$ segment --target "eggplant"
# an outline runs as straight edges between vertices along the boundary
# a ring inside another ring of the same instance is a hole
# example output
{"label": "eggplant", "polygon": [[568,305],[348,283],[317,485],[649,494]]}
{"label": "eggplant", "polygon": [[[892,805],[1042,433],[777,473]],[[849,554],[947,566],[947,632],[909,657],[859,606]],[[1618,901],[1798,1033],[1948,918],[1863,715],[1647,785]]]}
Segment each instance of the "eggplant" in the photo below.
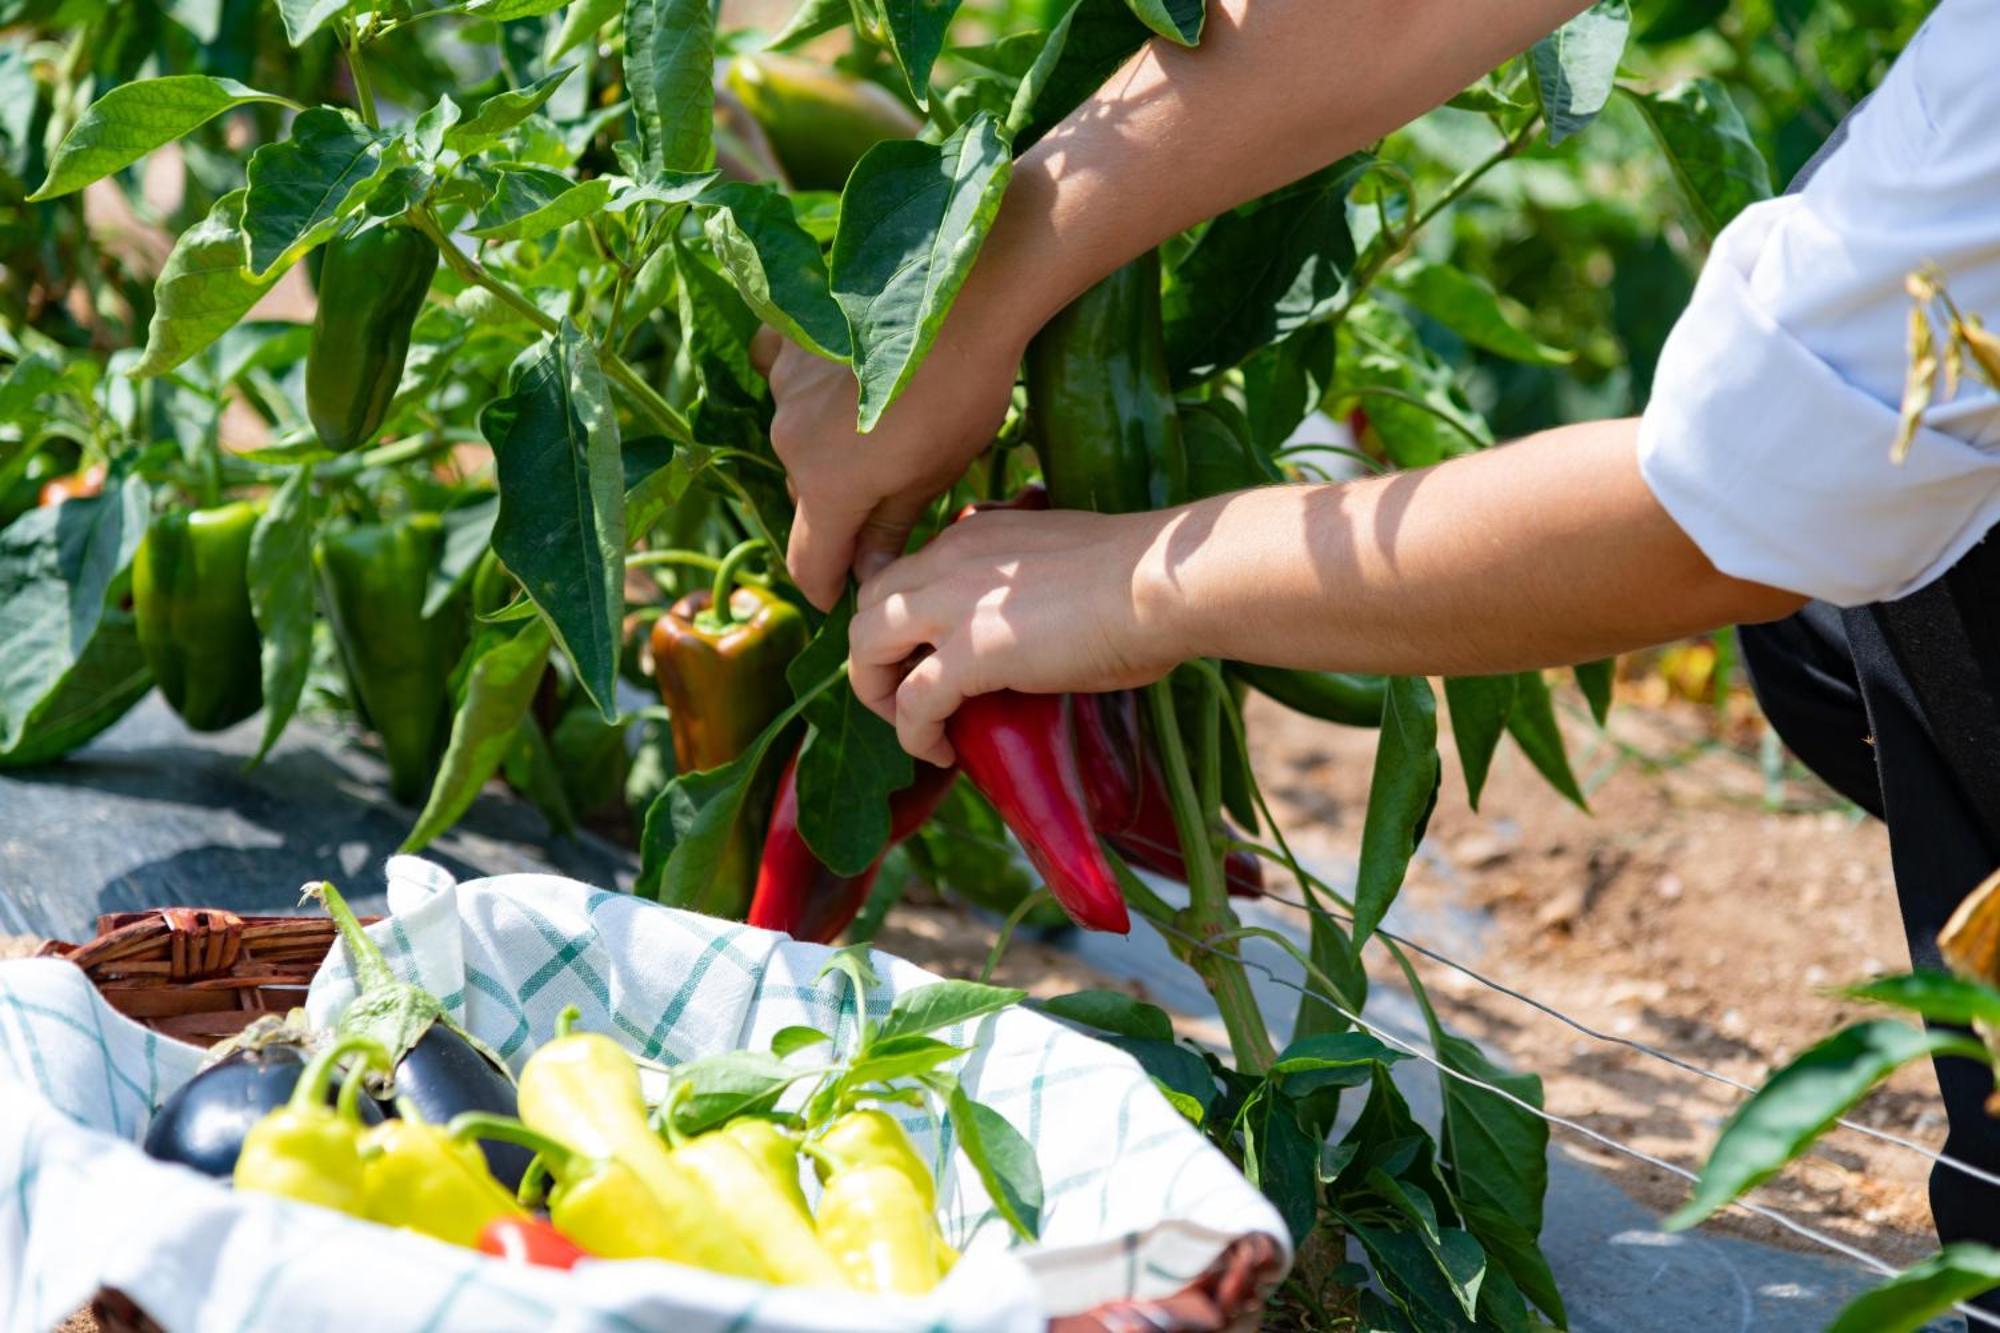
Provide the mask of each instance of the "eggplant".
{"label": "eggplant", "polygon": [[[230,1178],[247,1131],[269,1111],[286,1103],[311,1056],[310,1033],[286,1020],[268,1016],[216,1051],[210,1063],[168,1097],[155,1113],[142,1142],[144,1152],[156,1159],[180,1164],[214,1177]],[[364,1098],[358,1103],[361,1119],[377,1124],[383,1117],[373,1103]],[[333,1105],[340,1085],[337,1077],[327,1094],[328,1105]]]}
{"label": "eggplant", "polygon": [[[450,1019],[441,1003],[425,989],[397,979],[378,945],[367,934],[334,885],[323,882],[305,887],[305,894],[320,901],[334,922],[349,955],[359,992],[339,1021],[337,1033],[368,1035],[388,1049],[395,1063],[385,1087],[374,1089],[388,1113],[442,1125],[465,1111],[515,1117],[518,1108],[514,1079],[499,1056]],[[533,1155],[516,1144],[479,1139],[479,1146],[493,1175],[511,1191],[517,1189]]]}

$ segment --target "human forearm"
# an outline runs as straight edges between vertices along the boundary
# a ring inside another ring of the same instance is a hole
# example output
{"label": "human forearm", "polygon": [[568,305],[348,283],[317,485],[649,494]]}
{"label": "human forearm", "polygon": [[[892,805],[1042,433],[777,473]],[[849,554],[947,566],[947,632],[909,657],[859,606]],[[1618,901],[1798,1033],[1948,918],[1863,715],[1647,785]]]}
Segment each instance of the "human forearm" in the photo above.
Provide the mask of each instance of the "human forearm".
{"label": "human forearm", "polygon": [[1339,485],[1274,488],[1218,498],[1181,511],[1155,540],[1138,576],[1140,614],[1188,655],[1234,657],[1280,665],[1397,673],[1478,674],[1589,660],[1726,624],[1774,618],[1797,608],[1802,597],[1720,575],[1659,505],[1638,472],[1635,419],[1570,426],[1428,470]]}
{"label": "human forearm", "polygon": [[1098,278],[1167,237],[1359,149],[1441,102],[1584,7],[1582,0],[1491,0],[1470,23],[1461,0],[1212,0],[1203,42],[1192,50],[1155,39],[1069,117],[1023,155],[963,299],[967,320],[1004,341],[1023,342],[1062,306]]}

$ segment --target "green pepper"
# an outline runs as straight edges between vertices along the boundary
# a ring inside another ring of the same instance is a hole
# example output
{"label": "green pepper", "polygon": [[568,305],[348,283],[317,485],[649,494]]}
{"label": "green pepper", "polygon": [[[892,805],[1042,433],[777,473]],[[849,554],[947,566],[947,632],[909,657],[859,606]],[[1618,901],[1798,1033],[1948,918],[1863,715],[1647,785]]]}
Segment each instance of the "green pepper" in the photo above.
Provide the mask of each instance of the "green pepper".
{"label": "green pepper", "polygon": [[1179,417],[1171,389],[1161,324],[1159,271],[1157,255],[1151,252],[1107,276],[1055,316],[1030,343],[1025,362],[1025,377],[1038,454],[1053,506],[1115,513],[1146,510],[1165,502],[1176,488],[1168,483],[1182,471]]}
{"label": "green pepper", "polygon": [[879,141],[914,137],[923,125],[893,94],[873,83],[797,57],[762,53],[738,56],[730,62],[724,78],[727,87],[762,127],[791,181],[802,190],[838,190],[842,188],[856,162]]}
{"label": "green pepper", "polygon": [[1283,482],[1285,478],[1272,461],[1255,447],[1248,422],[1234,403],[1221,399],[1182,403],[1180,409],[1185,470],[1184,483],[1171,498],[1176,504],[1250,488]]}
{"label": "green pepper", "polygon": [[1225,668],[1232,681],[1246,684],[1288,708],[1322,720],[1358,727],[1379,727],[1386,685],[1383,676],[1282,668],[1230,661]]}
{"label": "green pepper", "polygon": [[812,1154],[820,1180],[827,1181],[837,1172],[867,1165],[890,1166],[908,1178],[928,1210],[935,1206],[935,1185],[933,1175],[902,1126],[886,1111],[873,1107],[842,1114],[812,1140]]}
{"label": "green pepper", "polygon": [[[366,1200],[361,1144],[364,1129],[357,1112],[366,1068],[387,1070],[389,1053],[370,1038],[354,1035],[339,1039],[317,1055],[300,1076],[287,1103],[267,1113],[246,1134],[233,1171],[233,1184],[240,1190],[269,1193],[359,1216],[364,1215]],[[357,1052],[362,1056],[361,1066],[348,1071],[334,1108],[324,1105],[328,1088],[340,1059]]]}
{"label": "green pepper", "polygon": [[[561,1185],[584,1193],[570,1205],[574,1213],[599,1219],[596,1223],[565,1222],[559,1194],[555,1224],[585,1249],[606,1257],[638,1257],[631,1249],[731,1274],[761,1278],[769,1275],[747,1240],[701,1182],[679,1164],[649,1124],[635,1062],[616,1042],[601,1034],[570,1032],[576,1010],[565,1010],[555,1039],[538,1049],[521,1072],[518,1089],[519,1117],[528,1129],[568,1147],[581,1159],[568,1164],[554,1160],[541,1145],[533,1144]],[[632,1231],[622,1230],[615,1221],[630,1214]]]}
{"label": "green pepper", "polygon": [[[807,643],[806,623],[796,608],[766,590],[739,585],[728,595],[729,619],[710,614],[715,598],[707,589],[684,596],[654,623],[650,643],[661,694],[669,709],[677,771],[684,774],[713,769],[736,758],[793,699],[785,668]],[[697,899],[674,905],[740,920],[750,904],[763,829],[749,812],[770,809],[768,783],[763,791],[751,793],[714,873]],[[727,560],[717,583],[727,588],[731,565]]]}
{"label": "green pepper", "polygon": [[192,729],[203,732],[224,729],[254,714],[262,706],[260,642],[249,596],[248,563],[250,540],[261,511],[251,502],[238,502],[211,509],[167,512],[156,520],[140,543],[133,566],[133,597],[139,637],[152,673],[168,702]]}
{"label": "green pepper", "polygon": [[379,734],[388,763],[392,796],[408,805],[424,798],[449,737],[452,707],[448,681],[465,644],[465,617],[461,598],[457,595],[428,620],[421,614],[430,576],[442,550],[443,530],[438,515],[421,512],[387,524],[362,526],[322,536],[314,555],[327,617],[362,720]]}
{"label": "green pepper", "polygon": [[526,1219],[528,1213],[490,1173],[478,1143],[453,1136],[445,1127],[424,1122],[410,1105],[398,1101],[399,1118],[389,1119],[367,1131],[361,1141],[365,1216],[378,1223],[417,1231],[454,1244],[474,1248],[488,1225],[500,1219]]}
{"label": "green pepper", "polygon": [[322,444],[339,453],[366,445],[380,428],[401,378],[413,326],[438,265],[440,253],[430,237],[410,226],[386,225],[327,242],[318,280],[319,300],[307,358],[306,400],[309,417]]}
{"label": "green pepper", "polygon": [[787,1204],[810,1221],[811,1212],[799,1179],[800,1142],[765,1117],[742,1116],[730,1121],[721,1132],[732,1138],[752,1156],[766,1175],[784,1194]]}

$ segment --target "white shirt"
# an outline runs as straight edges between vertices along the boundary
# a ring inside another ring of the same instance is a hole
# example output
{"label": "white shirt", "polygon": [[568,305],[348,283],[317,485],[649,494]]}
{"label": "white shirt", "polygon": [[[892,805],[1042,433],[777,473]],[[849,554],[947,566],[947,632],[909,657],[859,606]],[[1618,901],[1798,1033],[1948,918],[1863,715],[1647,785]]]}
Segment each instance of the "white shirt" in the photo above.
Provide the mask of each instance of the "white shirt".
{"label": "white shirt", "polygon": [[1721,572],[1849,606],[1895,599],[1943,574],[2000,519],[2000,394],[1969,373],[1954,400],[1933,405],[1903,464],[1891,460],[1907,360],[1907,274],[1928,261],[1937,264],[1959,309],[2000,330],[2000,0],[1942,0],[1871,100],[1851,119],[1849,135],[1799,193],[1749,207],[1720,234],[1693,296],[1663,350],[1639,440],[1642,474],[1661,503]]}

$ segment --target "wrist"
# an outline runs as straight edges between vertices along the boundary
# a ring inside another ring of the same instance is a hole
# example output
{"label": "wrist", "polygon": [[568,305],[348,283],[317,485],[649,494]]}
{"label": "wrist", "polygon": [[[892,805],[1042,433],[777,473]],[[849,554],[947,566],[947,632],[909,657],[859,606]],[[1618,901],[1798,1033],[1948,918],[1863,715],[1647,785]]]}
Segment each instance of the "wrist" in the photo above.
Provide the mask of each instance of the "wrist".
{"label": "wrist", "polygon": [[1172,663],[1218,654],[1205,606],[1212,575],[1206,568],[1213,545],[1207,539],[1217,519],[1217,500],[1205,500],[1171,509],[1127,516],[1135,526],[1136,552],[1132,565],[1130,596],[1136,641],[1149,647],[1146,655]]}

